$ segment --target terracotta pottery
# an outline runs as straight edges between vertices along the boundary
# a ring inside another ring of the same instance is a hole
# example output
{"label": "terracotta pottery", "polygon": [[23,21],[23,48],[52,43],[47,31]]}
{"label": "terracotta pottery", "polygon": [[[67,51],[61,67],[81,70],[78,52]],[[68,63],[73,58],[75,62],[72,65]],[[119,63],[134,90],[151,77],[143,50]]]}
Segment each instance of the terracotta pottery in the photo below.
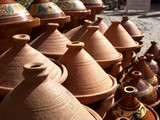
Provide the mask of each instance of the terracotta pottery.
{"label": "terracotta pottery", "polygon": [[114,120],[131,120],[129,118],[125,117],[119,117]]}
{"label": "terracotta pottery", "polygon": [[108,6],[104,4],[102,0],[81,0],[86,7],[86,8],[91,10],[91,15],[87,16],[87,20],[88,19],[92,21],[95,21],[96,17],[96,14],[100,14],[101,13],[108,8]]}
{"label": "terracotta pottery", "polygon": [[119,100],[122,96],[122,93],[125,86],[135,86],[133,87],[137,88],[138,92],[137,98],[143,103],[148,104],[146,105],[151,105],[157,102],[158,100],[158,96],[157,91],[151,84],[146,81],[142,79],[141,78],[142,75],[141,72],[137,71],[133,71],[131,74],[131,78],[123,82],[118,88],[116,93],[118,93],[114,96],[118,97]]}
{"label": "terracotta pottery", "polygon": [[124,90],[122,99],[121,99],[115,103],[116,104],[112,106],[112,107],[107,113],[106,118],[105,116],[104,120],[113,120],[117,118],[118,117],[126,117],[130,119],[131,120],[159,120],[159,116],[158,115],[153,109],[148,106],[141,103],[136,97],[138,93],[136,88],[132,86],[127,86],[123,88],[125,89]]}
{"label": "terracotta pottery", "polygon": [[100,16],[98,16],[96,22],[95,20],[92,24],[92,26],[99,26],[99,30],[103,35],[108,28],[108,25],[107,27],[106,23],[103,22],[103,20],[104,18]]}
{"label": "terracotta pottery", "polygon": [[2,98],[6,95],[17,85],[23,80],[23,76],[21,74],[23,70],[23,65],[30,62],[42,62],[47,64],[47,70],[50,72],[49,77],[50,78],[60,83],[62,83],[66,80],[68,73],[65,67],[61,64],[56,64],[58,63],[53,61],[53,62],[46,57],[42,54],[33,48],[28,45],[27,43],[30,39],[28,35],[24,34],[13,35],[13,40],[14,42],[13,47],[12,47],[5,52],[0,56],[0,97],[2,97]]}
{"label": "terracotta pottery", "polygon": [[[117,51],[113,46],[105,37],[98,29],[100,28],[97,26],[89,26],[87,27],[88,31],[81,37],[80,41],[84,42],[85,44],[84,48],[97,62],[102,68],[108,68],[112,66],[112,65],[116,65],[118,63],[122,61],[122,54]],[[118,68],[116,71],[115,69],[113,73],[117,72],[116,73],[118,74],[120,72]],[[110,73],[112,71],[112,67],[111,69]]]}
{"label": "terracotta pottery", "polygon": [[66,32],[65,33],[65,34],[69,40],[74,41],[79,41],[79,40],[88,29],[87,30],[87,26],[89,26],[93,23],[92,22],[88,20],[84,20],[84,25],[81,25],[70,30]]}
{"label": "terracotta pottery", "polygon": [[83,48],[84,47],[84,43],[83,42],[75,41],[67,45],[68,49],[64,55],[59,59],[60,62],[66,66],[69,74],[68,75],[66,82],[63,83],[64,86],[75,95],[78,100],[83,104],[89,104],[94,103],[100,100],[107,98],[113,94],[114,94],[115,91],[117,87],[117,83],[115,79],[110,75],[107,74],[90,55],[90,54],[86,52]]}
{"label": "terracotta pottery", "polygon": [[50,58],[52,58],[56,60],[58,60],[67,50],[66,44],[71,41],[57,30],[57,29],[59,25],[56,23],[48,23],[47,26],[48,30],[42,34],[36,39],[31,42],[30,45],[34,48],[42,53],[46,56]]}
{"label": "terracotta pottery", "polygon": [[123,58],[122,65],[124,68],[130,66],[132,58],[132,51],[136,50],[139,46],[139,43],[134,41],[130,35],[128,33],[122,26],[120,23],[120,21],[111,21],[112,23],[104,34],[104,35],[111,43],[117,50],[118,51],[122,53],[123,54]]}
{"label": "terracotta pottery", "polygon": [[158,83],[158,78],[157,77],[147,64],[146,61],[146,57],[144,56],[140,56],[139,58],[138,56],[138,61],[137,62],[131,69],[126,77],[126,79],[124,80],[129,79],[127,77],[129,77],[133,71],[140,71],[142,74],[141,78],[149,83],[154,86],[156,86],[160,83]]}
{"label": "terracotta pottery", "polygon": [[63,10],[65,14],[71,16],[71,21],[68,23],[64,25],[66,26],[62,27],[66,30],[67,29],[71,29],[80,25],[83,19],[84,20],[86,17],[87,16],[91,14],[91,10],[87,9],[86,8],[83,3],[79,0],[58,0],[56,4]]}
{"label": "terracotta pottery", "polygon": [[1,33],[0,36],[0,55],[12,46],[12,42],[11,40],[13,35],[19,33],[25,33],[29,34],[30,33],[32,28],[36,26],[40,25],[40,20],[37,18],[33,19],[29,12],[20,4],[16,2],[13,0],[0,0],[0,33]]}
{"label": "terracotta pottery", "polygon": [[[24,68],[23,73],[24,79],[13,91],[8,94],[2,102],[0,106],[0,119],[3,120],[12,120],[10,119],[17,120],[54,120],[102,120],[101,118],[97,119],[93,116],[94,114],[91,115],[74,96],[66,89],[64,87],[48,77],[49,73],[47,70],[47,65],[42,63],[36,62],[32,62],[34,63],[29,63],[24,65]],[[5,113],[7,112],[8,114]]]}

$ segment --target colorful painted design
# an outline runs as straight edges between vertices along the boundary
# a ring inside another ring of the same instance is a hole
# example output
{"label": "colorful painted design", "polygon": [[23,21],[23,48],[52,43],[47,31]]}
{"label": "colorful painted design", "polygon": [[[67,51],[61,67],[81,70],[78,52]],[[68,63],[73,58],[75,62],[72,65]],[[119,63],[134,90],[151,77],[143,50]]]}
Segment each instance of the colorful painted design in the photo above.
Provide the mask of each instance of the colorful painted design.
{"label": "colorful painted design", "polygon": [[28,10],[31,14],[31,15],[35,16],[36,15],[42,15],[57,14],[58,13],[59,14],[64,12],[54,3],[52,2],[48,2],[46,3],[36,4],[30,5],[29,9]]}
{"label": "colorful painted design", "polygon": [[9,18],[21,16],[27,16],[31,14],[26,10],[27,9],[20,4],[18,3],[13,3],[11,4],[0,4],[0,19],[7,18]]}
{"label": "colorful painted design", "polygon": [[103,4],[102,0],[80,0],[85,4]]}
{"label": "colorful painted design", "polygon": [[78,0],[76,1],[70,1],[66,0],[68,1],[58,1],[57,4],[61,9],[65,11],[66,10],[76,10],[74,11],[81,10],[85,10],[86,8],[82,2]]}

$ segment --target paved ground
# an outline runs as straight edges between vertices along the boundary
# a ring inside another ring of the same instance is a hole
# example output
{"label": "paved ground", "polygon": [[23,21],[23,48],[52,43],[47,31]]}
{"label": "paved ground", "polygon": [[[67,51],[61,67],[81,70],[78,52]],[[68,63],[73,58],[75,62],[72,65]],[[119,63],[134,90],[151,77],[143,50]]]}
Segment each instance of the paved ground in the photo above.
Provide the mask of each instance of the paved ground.
{"label": "paved ground", "polygon": [[104,21],[109,27],[111,23],[111,20],[121,20],[123,15],[128,15],[130,20],[136,24],[136,25],[145,36],[144,37],[142,41],[144,42],[144,46],[141,50],[139,54],[139,55],[143,55],[145,51],[149,48],[151,44],[150,42],[152,41],[156,41],[158,45],[159,49],[160,47],[160,3],[156,3],[158,4],[152,4],[151,7],[151,11],[146,14],[142,11],[135,11],[129,10],[127,14],[124,10],[118,11],[118,13],[116,13],[112,11],[105,11],[101,14],[97,15],[98,16],[104,16]]}

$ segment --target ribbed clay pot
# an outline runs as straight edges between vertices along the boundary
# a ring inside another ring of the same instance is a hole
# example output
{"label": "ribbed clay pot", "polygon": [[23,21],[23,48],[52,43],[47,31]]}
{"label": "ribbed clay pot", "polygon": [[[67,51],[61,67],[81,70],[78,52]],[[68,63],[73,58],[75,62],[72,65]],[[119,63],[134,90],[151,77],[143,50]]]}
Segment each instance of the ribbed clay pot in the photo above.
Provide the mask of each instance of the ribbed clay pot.
{"label": "ribbed clay pot", "polygon": [[95,20],[92,24],[92,26],[99,26],[99,30],[103,35],[105,32],[108,28],[108,25],[107,27],[106,23],[103,22],[104,18],[100,16],[97,16],[97,20]]}
{"label": "ribbed clay pot", "polygon": [[[88,26],[87,29],[88,29],[86,33],[81,37],[80,41],[84,42],[85,44],[84,48],[97,62],[102,68],[109,68],[110,70],[110,74],[113,75],[114,73],[114,77],[117,76],[118,73],[121,72],[119,68],[115,69],[112,67],[115,65],[122,61],[122,54],[117,51],[113,46],[105,37],[98,29],[99,29],[99,26]],[[122,67],[120,66],[118,65],[118,67]]]}
{"label": "ribbed clay pot", "polygon": [[69,40],[74,41],[79,41],[79,40],[88,29],[87,30],[87,26],[89,26],[93,23],[92,22],[88,20],[84,20],[84,24],[69,30],[70,31],[65,32],[65,34]]}
{"label": "ribbed clay pot", "polygon": [[36,39],[31,42],[30,45],[34,48],[42,53],[46,56],[50,58],[52,58],[56,60],[58,60],[67,50],[66,44],[71,41],[67,38],[67,37],[60,33],[57,29],[59,25],[56,23],[49,23],[45,26],[47,26],[47,31],[42,34]]}
{"label": "ribbed clay pot", "polygon": [[33,17],[37,17],[40,18],[41,22],[41,25],[37,27],[36,27],[32,30],[31,39],[32,40],[36,38],[44,32],[45,32],[47,23],[52,23],[50,22],[58,23],[60,25],[59,28],[59,29],[62,28],[65,23],[70,22],[70,16],[66,16],[64,12],[53,2],[50,0],[34,0],[30,5],[28,9],[28,10],[31,14]]}
{"label": "ribbed clay pot", "polygon": [[87,16],[87,20],[88,19],[92,21],[95,21],[96,17],[96,14],[100,14],[105,10],[109,7],[108,6],[104,4],[102,0],[81,0],[86,7],[86,8],[91,10],[91,15]]}
{"label": "ribbed clay pot", "polygon": [[133,87],[137,88],[138,92],[137,98],[143,103],[148,105],[152,105],[156,103],[158,100],[158,93],[156,89],[149,83],[146,81],[142,79],[141,80],[142,73],[138,71],[133,71],[131,74],[131,78],[123,82],[118,88],[116,92],[117,94],[114,96],[118,98],[116,99],[120,99],[123,95],[122,92],[123,94],[123,90],[125,86],[135,86]]}
{"label": "ribbed clay pot", "polygon": [[132,51],[136,50],[138,48],[139,44],[138,42],[135,42],[125,29],[124,29],[120,23],[120,21],[111,21],[112,23],[104,34],[104,35],[111,43],[117,50],[118,51],[122,53],[123,54],[123,58],[122,65],[124,68],[130,66],[132,59]]}
{"label": "ribbed clay pot", "polygon": [[[86,52],[83,48],[84,47],[84,43],[83,42],[75,41],[67,45],[68,49],[66,53],[59,59],[60,62],[65,65],[67,69],[69,74],[68,75],[66,82],[63,83],[64,86],[75,95],[78,100],[83,104],[89,104],[94,103],[100,100],[105,99],[109,97],[114,94],[117,87],[117,83],[115,79],[110,75],[108,75],[90,55],[90,54]],[[109,103],[108,106],[110,106]]]}
{"label": "ribbed clay pot", "polygon": [[23,73],[24,79],[13,91],[8,94],[2,102],[0,106],[0,119],[3,120],[54,120],[103,120],[96,114],[99,118],[95,118],[94,114],[90,114],[74,96],[66,89],[61,85],[56,82],[54,82],[55,80],[48,77],[49,73],[47,70],[47,65],[42,63],[36,62],[32,62],[34,63],[29,63],[24,65],[23,70],[24,68]]}
{"label": "ribbed clay pot", "polygon": [[28,34],[30,33],[32,28],[36,26],[40,25],[40,20],[37,18],[32,18],[32,17],[28,11],[20,4],[16,2],[13,0],[0,0],[0,29],[1,27],[0,31],[1,35],[0,33],[0,55],[12,46],[12,40],[11,40],[13,35],[18,33],[24,33]]}
{"label": "ribbed clay pot", "polygon": [[13,43],[14,41],[13,47],[12,47],[5,52],[0,56],[0,97],[2,97],[2,98],[8,94],[11,90],[23,80],[22,72],[23,70],[23,65],[30,62],[41,62],[47,64],[47,69],[49,72],[49,78],[54,80],[60,83],[62,83],[66,80],[68,73],[66,69],[63,65],[59,63],[54,60],[50,60],[42,54],[27,44],[27,43],[30,39],[30,37],[28,35],[24,34],[13,35]]}
{"label": "ribbed clay pot", "polygon": [[81,25],[81,22],[85,19],[87,18],[85,17],[91,14],[91,10],[87,9],[86,8],[83,3],[79,0],[58,0],[56,4],[63,10],[65,14],[70,16],[71,17],[71,21],[69,23],[65,24],[63,28],[65,29],[63,30],[71,29],[80,25]]}
{"label": "ribbed clay pot", "polygon": [[136,64],[132,67],[127,75],[126,74],[125,80],[127,80],[130,76],[133,71],[140,71],[142,74],[141,78],[149,83],[154,86],[158,86],[159,82],[158,84],[158,78],[157,77],[147,64],[146,61],[146,57],[145,56],[141,56],[137,58],[139,59],[138,60]]}
{"label": "ribbed clay pot", "polygon": [[119,117],[126,117],[130,119],[131,120],[159,120],[159,116],[158,115],[153,109],[148,106],[141,103],[136,97],[138,93],[137,89],[135,87],[131,86],[127,86],[123,88],[125,89],[124,90],[122,99],[121,99],[115,103],[116,104],[112,106],[112,107],[107,113],[106,118],[105,116],[104,120],[113,120]]}

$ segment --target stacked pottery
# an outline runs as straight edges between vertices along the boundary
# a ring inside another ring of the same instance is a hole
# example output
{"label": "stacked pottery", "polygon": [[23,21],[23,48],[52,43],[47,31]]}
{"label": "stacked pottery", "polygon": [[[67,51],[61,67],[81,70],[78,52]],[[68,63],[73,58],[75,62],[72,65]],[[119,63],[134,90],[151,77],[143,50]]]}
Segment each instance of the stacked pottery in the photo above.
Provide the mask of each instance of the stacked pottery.
{"label": "stacked pottery", "polygon": [[129,67],[131,64],[132,59],[133,61],[133,52],[139,45],[139,43],[134,41],[130,35],[128,33],[122,26],[120,23],[120,21],[111,21],[112,23],[104,34],[104,35],[111,43],[117,50],[117,51],[122,53],[123,55],[122,67],[123,66],[125,68]]}
{"label": "stacked pottery", "polygon": [[153,109],[146,105],[145,105],[139,101],[136,97],[138,93],[137,89],[135,87],[131,86],[127,86],[125,87],[124,88],[123,93],[123,97],[113,105],[111,109],[107,112],[107,114],[104,119],[105,120],[113,120],[119,117],[126,117],[130,119],[131,120],[159,120],[159,116],[158,115]]}
{"label": "stacked pottery", "polygon": [[6,0],[0,0],[0,33],[1,33],[0,36],[0,54],[1,54],[6,51],[6,50],[12,46],[12,42],[11,39],[14,34],[21,33],[27,33],[29,34],[32,28],[39,25],[40,24],[40,20],[37,18],[33,19],[29,12],[20,4],[14,1],[15,0],[10,0],[4,1]]}
{"label": "stacked pottery", "polygon": [[97,26],[88,26],[87,29],[88,29],[86,33],[81,37],[80,41],[84,42],[85,44],[84,48],[97,62],[100,66],[106,70],[106,72],[110,73],[112,76],[116,77],[122,70],[121,64],[122,58],[122,54],[117,51],[113,46],[105,37],[98,29],[100,28]]}
{"label": "stacked pottery", "polygon": [[42,54],[33,48],[28,45],[27,43],[30,39],[28,35],[24,34],[13,35],[13,41],[14,43],[12,47],[5,52],[0,56],[0,97],[3,98],[17,85],[23,80],[22,72],[23,70],[23,65],[30,62],[41,62],[46,64],[47,65],[47,69],[49,72],[49,78],[54,80],[60,83],[62,83],[66,80],[68,73],[65,67],[61,64],[53,60],[53,61],[50,60]]}
{"label": "stacked pottery", "polygon": [[37,62],[32,62],[34,63],[29,63],[24,65],[24,68],[23,73],[24,79],[13,91],[8,94],[2,102],[0,106],[0,119],[3,120],[56,120],[102,120],[98,114],[92,110],[87,108],[87,109],[66,89],[61,85],[56,82],[54,82],[56,77],[52,79],[48,78],[49,72],[48,73],[47,68],[46,64],[41,63]]}
{"label": "stacked pottery", "polygon": [[83,104],[87,104],[85,105],[91,104],[103,99],[111,98],[108,102],[106,105],[106,111],[110,107],[112,102],[109,102],[113,100],[113,97],[109,97],[115,93],[117,87],[117,83],[115,78],[105,72],[99,65],[90,55],[90,54],[86,52],[83,48],[84,47],[84,43],[83,42],[75,41],[67,45],[68,49],[64,55],[59,59],[60,62],[66,66],[69,74],[67,79],[63,84],[68,90],[72,92],[77,99]]}
{"label": "stacked pottery", "polygon": [[86,9],[86,8],[83,3],[79,0],[58,0],[56,4],[63,10],[65,14],[71,16],[71,21],[68,23],[64,25],[66,26],[62,27],[66,30],[67,29],[71,29],[80,25],[81,25],[82,22],[86,17],[87,16],[91,13],[91,10]]}
{"label": "stacked pottery", "polygon": [[58,60],[67,50],[66,44],[71,41],[57,30],[57,29],[59,25],[56,23],[49,23],[45,26],[47,26],[47,31],[43,33],[37,38],[30,43],[31,46],[42,53],[46,56],[50,58],[52,58],[56,60]]}
{"label": "stacked pottery", "polygon": [[100,16],[98,16],[96,22],[95,20],[92,24],[92,26],[99,26],[99,30],[103,35],[105,32],[108,28],[108,25],[107,27],[106,23],[103,22],[104,18]]}
{"label": "stacked pottery", "polygon": [[29,13],[30,12],[33,17],[39,17],[41,21],[41,25],[33,29],[32,34],[32,39],[34,39],[39,36],[39,35],[45,31],[45,26],[46,24],[51,22],[58,23],[60,25],[59,28],[62,28],[65,23],[70,22],[70,16],[66,16],[65,13],[54,3],[50,1],[52,0],[34,0],[30,5],[28,9]]}
{"label": "stacked pottery", "polygon": [[69,40],[70,39],[72,41],[79,41],[79,40],[87,30],[87,26],[89,26],[93,23],[92,22],[88,20],[84,20],[84,25],[81,25],[70,30],[65,33],[65,34]]}
{"label": "stacked pottery", "polygon": [[92,21],[95,21],[96,17],[96,14],[100,14],[101,13],[106,9],[108,8],[108,6],[104,4],[102,0],[81,0],[86,7],[86,8],[91,10],[91,15],[87,16],[87,20],[88,19]]}

